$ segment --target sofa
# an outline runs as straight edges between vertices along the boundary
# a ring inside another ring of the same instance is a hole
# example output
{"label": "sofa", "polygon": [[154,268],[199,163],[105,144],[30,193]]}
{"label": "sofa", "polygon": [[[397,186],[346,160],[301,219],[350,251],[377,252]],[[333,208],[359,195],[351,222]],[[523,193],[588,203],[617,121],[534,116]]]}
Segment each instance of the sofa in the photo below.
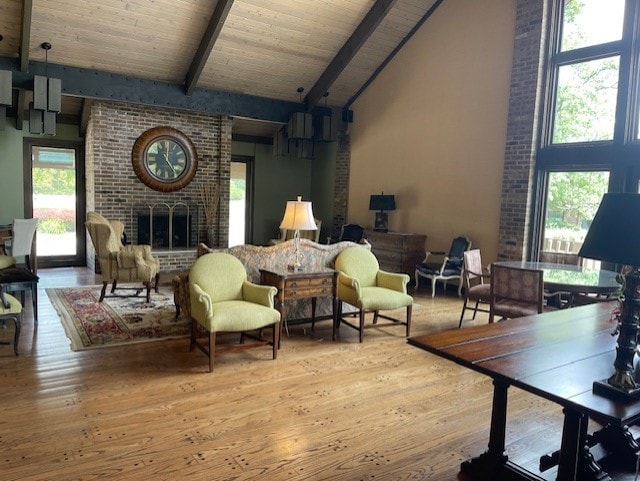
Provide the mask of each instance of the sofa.
{"label": "sofa", "polygon": [[[197,257],[213,252],[224,252],[232,254],[242,262],[247,272],[248,280],[255,283],[260,283],[260,269],[274,269],[279,270],[285,268],[295,256],[295,240],[289,240],[273,246],[259,246],[246,244],[227,248],[211,248],[202,243],[198,245],[196,253]],[[336,258],[340,252],[349,247],[359,245],[369,249],[372,247],[365,240],[360,244],[348,241],[344,241],[329,245],[323,245],[307,239],[300,239],[300,250],[302,257],[302,262],[305,269],[316,270],[325,267],[334,268]],[[172,281],[177,318],[182,312],[190,317],[188,273],[182,273],[175,276]],[[287,303],[287,321],[306,319],[311,319],[311,303],[304,299]],[[317,318],[330,317],[332,313],[332,303],[330,298],[319,298],[317,302],[316,313]]]}

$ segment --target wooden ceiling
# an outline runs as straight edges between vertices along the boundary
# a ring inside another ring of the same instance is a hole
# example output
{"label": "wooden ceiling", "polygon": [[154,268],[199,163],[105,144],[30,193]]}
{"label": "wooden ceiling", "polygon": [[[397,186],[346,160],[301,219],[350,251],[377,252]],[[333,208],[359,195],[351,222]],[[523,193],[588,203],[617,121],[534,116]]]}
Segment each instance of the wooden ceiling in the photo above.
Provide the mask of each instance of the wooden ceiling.
{"label": "wooden ceiling", "polygon": [[[48,54],[48,64],[92,71],[110,73],[179,85],[184,96],[201,89],[249,95],[271,100],[303,104],[308,110],[317,105],[346,109],[379,70],[426,20],[443,0],[1,0],[0,5],[0,57],[12,60],[16,70],[26,74],[35,62],[44,63],[45,52],[40,46],[45,41],[54,45]],[[78,91],[67,91],[63,77],[63,94],[82,98]],[[64,103],[70,109],[79,109],[77,100]],[[223,115],[236,115],[231,106]]]}

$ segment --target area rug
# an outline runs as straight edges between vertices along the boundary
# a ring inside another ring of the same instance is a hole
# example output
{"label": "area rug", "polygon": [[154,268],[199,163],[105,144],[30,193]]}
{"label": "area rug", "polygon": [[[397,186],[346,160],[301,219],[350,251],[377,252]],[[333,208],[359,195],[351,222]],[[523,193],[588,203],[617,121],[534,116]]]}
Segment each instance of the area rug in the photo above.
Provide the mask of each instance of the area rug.
{"label": "area rug", "polygon": [[75,351],[137,343],[187,337],[189,333],[188,318],[181,316],[175,321],[175,307],[172,293],[165,290],[158,293],[152,292],[150,303],[146,303],[144,295],[137,297],[106,297],[102,303],[98,302],[101,286],[89,286],[80,288],[50,288],[45,290],[60,318],[67,336],[71,342],[71,349]]}

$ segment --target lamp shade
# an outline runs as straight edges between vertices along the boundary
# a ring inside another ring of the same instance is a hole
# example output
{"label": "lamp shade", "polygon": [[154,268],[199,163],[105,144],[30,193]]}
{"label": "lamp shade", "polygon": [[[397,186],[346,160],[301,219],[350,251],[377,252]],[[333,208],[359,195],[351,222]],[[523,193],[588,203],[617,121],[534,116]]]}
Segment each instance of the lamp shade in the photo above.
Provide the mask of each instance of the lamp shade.
{"label": "lamp shade", "polygon": [[386,195],[382,194],[380,195],[371,195],[370,197],[369,210],[384,211],[392,211],[396,209],[395,202],[395,195]]}
{"label": "lamp shade", "polygon": [[315,223],[311,202],[301,200],[301,196],[298,196],[297,201],[288,201],[286,207],[283,219],[280,225],[280,229],[297,230],[313,230],[317,229],[317,225]]}
{"label": "lamp shade", "polygon": [[607,262],[638,267],[640,263],[640,194],[624,193],[606,193],[603,198],[590,227],[578,255],[584,257],[601,260]]}

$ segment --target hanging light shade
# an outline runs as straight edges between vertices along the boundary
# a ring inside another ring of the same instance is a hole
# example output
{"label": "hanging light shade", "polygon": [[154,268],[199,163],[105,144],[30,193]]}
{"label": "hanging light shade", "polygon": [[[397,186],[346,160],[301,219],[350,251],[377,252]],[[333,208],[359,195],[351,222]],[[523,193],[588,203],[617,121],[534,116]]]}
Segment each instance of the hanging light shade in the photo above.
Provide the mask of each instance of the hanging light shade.
{"label": "hanging light shade", "polygon": [[313,118],[310,113],[298,112],[293,112],[290,117],[287,126],[287,134],[290,139],[313,139]]}
{"label": "hanging light shade", "polygon": [[[51,78],[47,76],[34,75],[33,102],[30,106],[29,117],[29,126],[30,133],[43,133],[49,135],[56,135],[56,115],[61,109],[61,79]],[[51,43],[45,42],[40,45],[45,51],[45,72],[48,73],[48,52],[51,48]]]}
{"label": "hanging light shade", "polygon": [[289,144],[285,127],[283,127],[274,134],[273,141],[273,155],[278,156],[286,156],[290,155]]}
{"label": "hanging light shade", "polygon": [[[6,121],[6,108],[12,106],[12,72],[9,70],[0,70],[0,130],[4,130]],[[4,38],[0,35],[0,41]]]}

